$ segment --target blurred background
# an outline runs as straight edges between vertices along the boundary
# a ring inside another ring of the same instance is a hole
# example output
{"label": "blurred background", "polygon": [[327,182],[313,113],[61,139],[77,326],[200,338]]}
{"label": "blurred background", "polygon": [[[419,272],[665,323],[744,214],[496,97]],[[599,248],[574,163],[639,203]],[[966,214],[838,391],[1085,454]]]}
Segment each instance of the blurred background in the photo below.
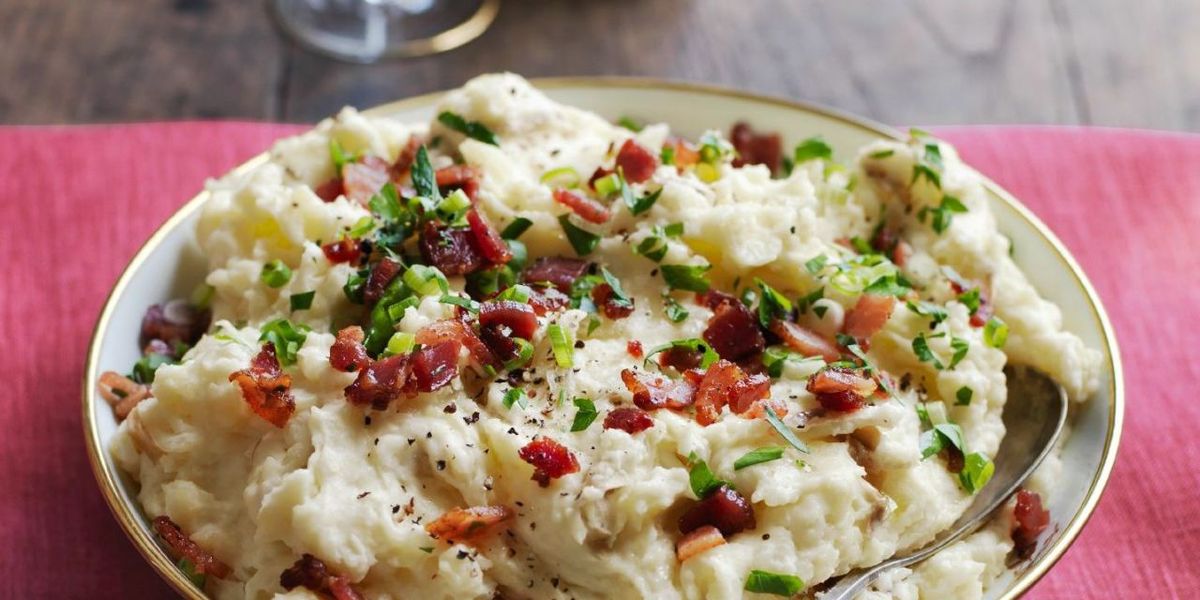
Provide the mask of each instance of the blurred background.
{"label": "blurred background", "polygon": [[482,71],[510,70],[529,76],[613,74],[662,77],[717,84],[821,103],[894,124],[1025,123],[1089,124],[1200,131],[1200,2],[1161,0],[885,0],[842,2],[795,0],[503,0],[495,20],[478,39],[447,53],[362,66],[322,58],[281,37],[260,0],[0,0],[0,81],[0,123],[67,123],[209,118],[312,122],[347,104],[363,106],[456,86]]}

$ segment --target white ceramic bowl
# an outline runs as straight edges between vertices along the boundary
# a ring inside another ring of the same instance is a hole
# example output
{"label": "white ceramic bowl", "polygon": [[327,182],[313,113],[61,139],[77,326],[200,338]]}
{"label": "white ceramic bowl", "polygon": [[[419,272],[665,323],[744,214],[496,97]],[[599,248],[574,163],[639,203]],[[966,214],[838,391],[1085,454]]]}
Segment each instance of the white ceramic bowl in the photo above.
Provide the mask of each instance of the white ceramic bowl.
{"label": "white ceramic bowl", "polygon": [[[1034,584],[1059,558],[1082,529],[1098,501],[1114,462],[1120,435],[1124,401],[1120,360],[1113,331],[1098,297],[1080,267],[1050,230],[1017,200],[993,183],[989,183],[992,208],[1000,230],[1015,242],[1015,260],[1043,296],[1062,308],[1065,328],[1079,336],[1089,346],[1101,350],[1105,362],[1098,394],[1072,416],[1073,430],[1064,447],[1062,477],[1048,504],[1051,516],[1049,539],[1042,542],[1035,557],[1002,577],[987,590],[987,598],[1014,598]],[[205,597],[183,577],[156,541],[136,501],[136,485],[115,467],[107,448],[118,427],[110,407],[96,396],[95,382],[102,371],[124,371],[141,356],[137,341],[141,319],[148,305],[188,294],[204,276],[204,262],[193,240],[196,220],[207,193],[201,193],[186,204],[155,232],[122,273],[104,307],[91,341],[83,386],[84,431],[94,473],[109,506],[131,540],[153,567],[186,598]],[[898,131],[852,116],[803,104],[699,85],[635,79],[577,78],[533,81],[555,100],[596,112],[611,120],[627,115],[647,121],[669,122],[673,130],[693,137],[712,127],[724,127],[739,119],[749,119],[757,129],[778,131],[792,141],[820,133],[833,147],[837,156],[848,157],[860,146],[877,137],[901,137]],[[375,107],[369,113],[410,121],[430,120],[439,94],[430,94]],[[244,170],[267,159],[263,154],[238,168]]]}

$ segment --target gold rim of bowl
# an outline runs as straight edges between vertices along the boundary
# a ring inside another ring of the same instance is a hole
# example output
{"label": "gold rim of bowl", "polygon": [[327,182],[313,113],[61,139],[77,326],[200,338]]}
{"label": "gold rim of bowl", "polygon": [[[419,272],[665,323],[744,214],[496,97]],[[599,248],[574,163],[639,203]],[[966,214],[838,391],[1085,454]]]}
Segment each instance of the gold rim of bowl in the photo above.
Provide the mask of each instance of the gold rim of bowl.
{"label": "gold rim of bowl", "polygon": [[[208,197],[208,191],[202,191],[186,203],[155,231],[126,266],[107,298],[91,338],[83,380],[83,425],[91,467],[106,502],[125,533],[153,568],[182,596],[196,600],[207,599],[177,568],[149,531],[138,509],[121,501],[119,486],[109,454],[101,447],[95,409],[97,405],[96,381],[100,347],[118,298],[123,294],[133,274],[175,228],[199,208]],[[1094,511],[1110,476],[1117,455],[1123,423],[1125,397],[1121,358],[1114,331],[1097,293],[1079,265],[1056,235],[1016,198],[991,180],[984,178],[986,188],[997,199],[1010,207],[1055,250],[1055,256],[1072,274],[1075,284],[1085,293],[1094,319],[1100,326],[1109,362],[1109,421],[1101,464],[1095,473],[1083,502],[1050,547],[1044,550],[1035,563],[1017,577],[1000,598],[1006,600],[1017,598],[1035,584],[1060,559],[1082,530]],[[845,112],[813,104],[698,83],[646,78],[612,77],[556,77],[530,80],[536,87],[544,89],[583,88],[587,87],[667,90],[741,99],[820,115],[858,128],[879,137],[905,139],[898,130]],[[412,97],[374,107],[362,112],[378,116],[428,106],[447,92],[441,91]],[[268,155],[264,152],[236,167],[232,172],[243,173],[266,163]]]}

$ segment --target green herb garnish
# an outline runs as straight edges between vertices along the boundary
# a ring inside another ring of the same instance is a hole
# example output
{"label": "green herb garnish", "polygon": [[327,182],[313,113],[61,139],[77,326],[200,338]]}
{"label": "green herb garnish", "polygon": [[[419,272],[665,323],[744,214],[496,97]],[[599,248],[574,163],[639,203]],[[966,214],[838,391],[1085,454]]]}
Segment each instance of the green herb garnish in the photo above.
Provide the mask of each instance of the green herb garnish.
{"label": "green herb garnish", "polygon": [[794,164],[799,164],[814,159],[831,160],[833,153],[832,147],[820,136],[816,136],[807,139],[798,144],[794,150],[792,158]]}
{"label": "green herb garnish", "polygon": [[994,473],[995,468],[993,463],[987,456],[977,452],[965,456],[962,470],[959,474],[960,485],[969,493],[974,494],[979,492],[990,480]]}
{"label": "green herb garnish", "polygon": [[705,498],[717,489],[729,483],[716,477],[704,460],[698,458],[694,451],[688,457],[689,475],[689,483],[692,490],[696,497],[701,500]]}
{"label": "green herb garnish", "polygon": [[583,397],[573,398],[573,402],[577,409],[570,431],[575,432],[584,431],[594,422],[598,415],[594,402],[588,398]]}
{"label": "green herb garnish", "polygon": [[702,369],[706,369],[719,359],[719,355],[711,347],[708,343],[701,339],[695,338],[675,340],[652,348],[646,355],[643,362],[644,366],[650,364],[651,357],[662,352],[675,349],[681,349],[689,351],[703,353],[699,367]]}
{"label": "green herb garnish", "polygon": [[553,355],[557,364],[561,368],[570,368],[573,364],[573,343],[568,333],[557,323],[553,323],[547,326],[547,336],[551,342]]}
{"label": "green herb garnish", "polygon": [[745,591],[789,597],[794,596],[804,589],[805,585],[802,579],[793,575],[781,574],[754,569],[750,573],[744,587]]}
{"label": "green herb garnish", "polygon": [[1007,324],[997,317],[992,316],[984,326],[983,337],[985,343],[989,346],[995,348],[1002,348],[1006,343],[1009,330]]}
{"label": "green herb garnish", "polygon": [[713,267],[708,264],[703,265],[661,265],[661,272],[663,279],[671,289],[683,290],[701,293],[708,291],[710,284],[704,275]]}
{"label": "green herb garnish", "polygon": [[291,279],[293,274],[291,269],[280,260],[276,259],[264,264],[260,274],[260,280],[265,284],[273,288],[278,288],[287,284]]}
{"label": "green herb garnish", "polygon": [[468,121],[458,114],[448,111],[443,111],[438,116],[438,121],[450,129],[463,134],[473,139],[495,146],[499,145],[494,133],[487,127],[478,121]]}
{"label": "green herb garnish", "polygon": [[956,392],[956,405],[962,406],[966,406],[970,405],[973,395],[973,391],[970,387],[962,386]]}
{"label": "green herb garnish", "polygon": [[797,450],[805,454],[810,453],[807,445],[797,438],[793,432],[784,424],[780,418],[770,406],[765,407],[766,420],[775,431],[790,445]]}
{"label": "green herb garnish", "polygon": [[754,465],[772,461],[781,458],[785,449],[782,447],[766,447],[756,449],[742,456],[735,461],[734,466],[735,471]]}
{"label": "green herb garnish", "polygon": [[510,389],[503,395],[503,404],[507,409],[511,409],[514,404],[518,405],[523,409],[527,408],[528,404],[528,397],[523,388],[515,387]]}
{"label": "green herb garnish", "polygon": [[301,324],[294,325],[286,319],[275,319],[263,325],[259,341],[269,342],[274,345],[279,361],[283,366],[295,364],[297,353],[305,341],[307,334],[311,330],[308,326]]}
{"label": "green herb garnish", "polygon": [[600,242],[601,236],[582,229],[571,223],[567,215],[560,215],[558,220],[569,242],[577,255],[584,256],[591,253]]}
{"label": "green herb garnish", "polygon": [[291,311],[304,310],[310,309],[315,296],[315,290],[289,295],[290,307]]}

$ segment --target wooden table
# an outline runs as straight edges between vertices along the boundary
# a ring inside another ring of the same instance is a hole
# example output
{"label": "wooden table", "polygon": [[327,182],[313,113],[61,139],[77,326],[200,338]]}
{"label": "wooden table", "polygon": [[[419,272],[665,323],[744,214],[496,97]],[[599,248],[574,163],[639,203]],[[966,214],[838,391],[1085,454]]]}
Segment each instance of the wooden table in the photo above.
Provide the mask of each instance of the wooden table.
{"label": "wooden table", "polygon": [[319,58],[278,39],[260,0],[2,0],[0,14],[0,123],[106,122],[155,119],[234,118],[312,122],[348,104],[362,106],[455,86],[479,72],[510,70],[530,76],[606,74],[654,76],[713,83],[826,104],[894,124],[1003,123],[1082,123],[1200,131],[1200,2],[1164,0],[862,0],[831,2],[800,0],[505,0],[495,24],[475,43],[440,56],[358,67]]}

